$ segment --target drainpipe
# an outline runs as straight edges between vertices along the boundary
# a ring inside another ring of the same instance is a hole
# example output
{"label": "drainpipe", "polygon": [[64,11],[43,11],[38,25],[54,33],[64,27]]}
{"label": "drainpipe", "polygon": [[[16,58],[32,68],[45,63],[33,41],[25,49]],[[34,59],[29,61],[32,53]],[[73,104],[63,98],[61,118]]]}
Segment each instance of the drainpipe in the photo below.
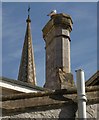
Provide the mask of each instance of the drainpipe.
{"label": "drainpipe", "polygon": [[76,75],[77,83],[76,81],[77,85],[77,89],[78,103],[78,118],[86,118],[86,102],[87,100],[85,94],[85,80],[84,71],[81,69],[77,70],[76,71]]}

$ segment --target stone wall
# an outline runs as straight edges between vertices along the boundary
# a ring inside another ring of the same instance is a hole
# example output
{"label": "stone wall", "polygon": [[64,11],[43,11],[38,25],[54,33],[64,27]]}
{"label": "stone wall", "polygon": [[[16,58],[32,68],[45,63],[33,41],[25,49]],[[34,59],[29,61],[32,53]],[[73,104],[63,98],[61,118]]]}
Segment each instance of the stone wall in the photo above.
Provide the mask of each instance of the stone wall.
{"label": "stone wall", "polygon": [[[70,118],[74,119],[78,117],[77,114],[79,114],[75,111],[77,111],[77,92],[76,88],[68,88],[68,91],[67,89],[59,90],[42,92],[34,93],[26,93],[13,95],[7,96],[3,96],[2,98],[2,102],[3,118],[7,118],[6,120],[8,120],[8,118],[35,118],[37,120],[37,118],[59,118]],[[86,87],[87,105],[87,117],[90,118],[97,118],[97,116],[99,112],[99,96],[98,98],[97,93],[99,89],[99,87],[97,86],[93,86],[89,87]]]}
{"label": "stone wall", "polygon": [[72,118],[72,120],[75,119],[75,115],[77,107],[78,106],[71,104],[73,105],[64,105],[60,107],[59,106],[51,108],[45,107],[40,108],[36,109],[31,108],[31,111],[30,109],[27,111],[22,113],[22,112],[12,114],[12,112],[10,115],[6,115],[2,117],[4,118],[8,118],[8,119],[5,120],[9,120],[9,118],[44,118],[48,119],[46,118]]}
{"label": "stone wall", "polygon": [[87,118],[95,118],[99,119],[99,104],[95,104],[93,105],[88,105],[87,108]]}
{"label": "stone wall", "polygon": [[[76,113],[77,107],[76,105],[63,105],[65,106],[58,107],[58,106],[53,108],[43,107],[44,108],[32,109],[34,108],[27,110],[29,111],[21,112],[17,112],[12,114],[12,113],[9,115],[5,115],[2,117],[7,119],[5,120],[9,120],[10,117],[10,119],[13,118],[35,118],[35,119],[36,120],[36,118],[46,118],[46,119],[49,118],[70,118],[75,119],[75,112],[76,114],[76,118],[78,118],[78,110]],[[87,118],[94,118],[99,119],[99,111],[98,107],[99,109],[99,104],[96,104],[92,105],[88,105],[87,108]]]}
{"label": "stone wall", "polygon": [[[92,105],[87,105],[87,109],[85,110],[87,110],[86,115],[87,113],[87,118],[94,118],[99,119],[99,104],[94,104]],[[76,113],[76,118],[78,118],[78,109]]]}

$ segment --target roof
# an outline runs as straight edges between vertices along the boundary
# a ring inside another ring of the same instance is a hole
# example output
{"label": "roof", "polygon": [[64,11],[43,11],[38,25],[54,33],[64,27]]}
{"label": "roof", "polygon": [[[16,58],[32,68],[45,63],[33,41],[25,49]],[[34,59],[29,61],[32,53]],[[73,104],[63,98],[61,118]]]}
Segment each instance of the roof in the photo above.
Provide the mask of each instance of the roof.
{"label": "roof", "polygon": [[12,83],[16,85],[20,85],[21,86],[26,87],[40,91],[44,91],[48,89],[46,89],[38,86],[34,86],[29,83],[24,82],[17,80],[12,79],[4,77],[0,77],[0,80],[3,80],[1,81],[6,82],[10,84]]}
{"label": "roof", "polygon": [[[47,108],[45,109],[49,109],[50,106],[52,109],[53,105],[55,109],[56,107],[60,108],[60,106],[64,105],[77,104],[77,89],[74,87],[70,87],[72,88],[64,89],[50,91],[46,91],[34,93],[28,93],[16,94],[4,96],[2,98],[2,111],[4,116],[4,114],[8,114],[10,115],[14,113],[18,112],[22,113],[29,110],[30,108],[30,110],[34,110],[36,107],[36,110],[40,110],[41,107],[41,109],[45,107]],[[99,96],[98,98],[97,94],[99,91],[99,87],[97,86],[88,86],[87,88],[86,86],[87,103],[89,105],[98,104],[99,102]]]}
{"label": "roof", "polygon": [[92,86],[99,85],[99,70],[91,76],[86,82],[86,84],[85,82],[86,86]]}

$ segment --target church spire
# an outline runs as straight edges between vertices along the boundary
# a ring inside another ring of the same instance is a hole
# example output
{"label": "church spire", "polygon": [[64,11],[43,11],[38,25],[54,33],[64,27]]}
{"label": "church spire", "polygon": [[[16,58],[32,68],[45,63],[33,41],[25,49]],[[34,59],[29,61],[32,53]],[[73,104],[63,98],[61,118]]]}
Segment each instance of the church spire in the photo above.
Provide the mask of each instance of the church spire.
{"label": "church spire", "polygon": [[24,42],[22,53],[20,67],[19,69],[18,80],[25,82],[31,83],[32,85],[36,85],[36,76],[35,67],[34,58],[34,54],[32,46],[32,40],[31,29],[30,22],[31,24],[30,15],[30,6],[28,9],[28,16],[27,21],[26,19],[27,25],[26,32]]}

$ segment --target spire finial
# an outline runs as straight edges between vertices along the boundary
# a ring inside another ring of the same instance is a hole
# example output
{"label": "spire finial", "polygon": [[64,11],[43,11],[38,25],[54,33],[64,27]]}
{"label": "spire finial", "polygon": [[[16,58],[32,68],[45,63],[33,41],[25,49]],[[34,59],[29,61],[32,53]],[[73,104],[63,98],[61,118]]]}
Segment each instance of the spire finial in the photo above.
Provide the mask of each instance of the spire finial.
{"label": "spire finial", "polygon": [[28,7],[28,17],[30,14],[30,4]]}
{"label": "spire finial", "polygon": [[27,22],[31,22],[30,17],[30,4],[28,7],[28,17],[26,21]]}

